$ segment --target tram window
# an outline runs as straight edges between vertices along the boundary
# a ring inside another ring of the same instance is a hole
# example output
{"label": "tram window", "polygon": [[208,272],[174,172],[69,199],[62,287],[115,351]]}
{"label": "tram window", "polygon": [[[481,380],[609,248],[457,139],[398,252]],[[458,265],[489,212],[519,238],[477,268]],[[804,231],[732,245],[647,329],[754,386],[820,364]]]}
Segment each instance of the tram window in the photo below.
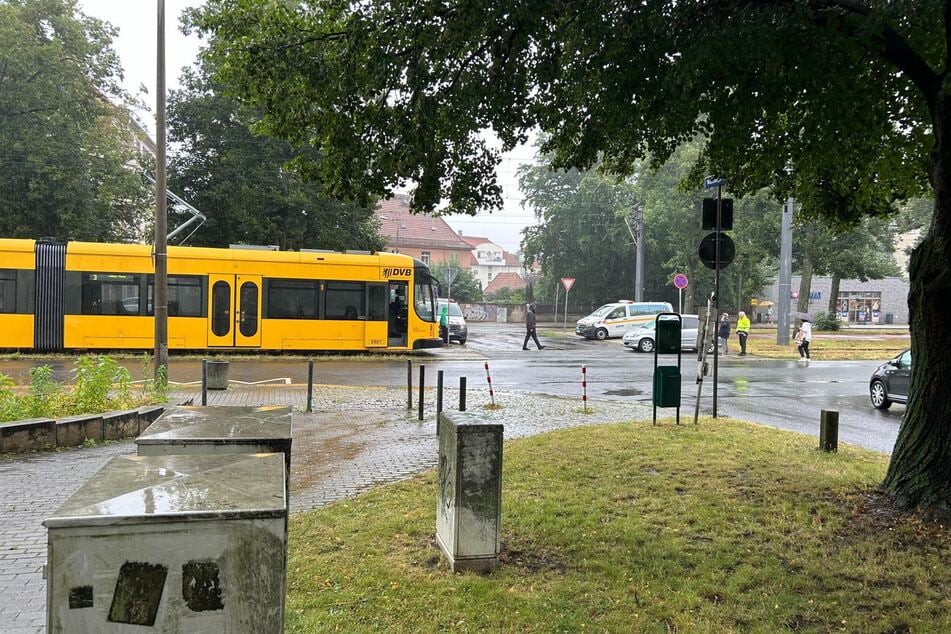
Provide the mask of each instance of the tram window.
{"label": "tram window", "polygon": [[242,336],[251,337],[257,333],[258,311],[258,285],[252,282],[244,282],[240,288],[240,320],[239,329]]}
{"label": "tram window", "polygon": [[366,293],[365,284],[352,282],[327,282],[325,291],[326,303],[325,313],[327,319],[354,320],[366,317]]}
{"label": "tram window", "polygon": [[414,289],[415,297],[415,311],[421,320],[431,322],[435,322],[435,298],[432,286],[428,279],[417,273]]}
{"label": "tram window", "polygon": [[[195,276],[169,276],[167,289],[168,311],[168,316],[193,317],[203,317],[202,284],[202,278]],[[153,310],[154,277],[150,275],[148,283],[147,314],[152,316]]]}
{"label": "tram window", "polygon": [[140,275],[135,275],[100,273],[83,273],[81,285],[82,305],[82,315],[140,315]]}
{"label": "tram window", "polygon": [[0,270],[0,313],[11,313],[15,312],[16,296],[16,271],[12,270]]}
{"label": "tram window", "polygon": [[219,337],[227,335],[230,331],[231,286],[226,282],[222,281],[217,281],[212,288],[212,295],[211,328],[214,335]]}
{"label": "tram window", "polygon": [[370,285],[368,289],[369,293],[368,316],[368,320],[375,321],[386,321],[387,295],[386,286],[381,285]]}
{"label": "tram window", "polygon": [[267,306],[267,317],[279,319],[318,319],[318,282],[313,280],[301,280],[275,279],[268,279]]}

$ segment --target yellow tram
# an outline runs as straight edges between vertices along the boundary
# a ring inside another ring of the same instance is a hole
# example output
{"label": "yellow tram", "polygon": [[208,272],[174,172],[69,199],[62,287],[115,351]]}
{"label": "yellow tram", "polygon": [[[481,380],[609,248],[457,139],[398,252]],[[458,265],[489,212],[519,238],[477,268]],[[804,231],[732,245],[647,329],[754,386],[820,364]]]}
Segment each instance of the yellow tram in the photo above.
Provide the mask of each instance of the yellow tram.
{"label": "yellow tram", "polygon": [[[405,350],[440,346],[433,285],[427,265],[408,256],[388,253],[284,252],[247,248],[168,247],[168,333],[170,350],[251,350],[284,351],[396,349]],[[153,295],[154,267],[150,245],[109,244],[0,239],[0,348],[46,352],[79,349],[152,349],[154,345]]]}

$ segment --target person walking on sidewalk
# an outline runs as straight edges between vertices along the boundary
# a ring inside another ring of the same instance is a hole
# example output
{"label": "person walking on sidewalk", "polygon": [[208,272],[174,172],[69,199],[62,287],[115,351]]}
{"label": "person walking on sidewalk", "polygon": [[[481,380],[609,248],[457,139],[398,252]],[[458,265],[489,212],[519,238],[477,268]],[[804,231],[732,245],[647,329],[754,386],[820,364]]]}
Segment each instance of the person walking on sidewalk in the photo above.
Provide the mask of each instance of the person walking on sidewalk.
{"label": "person walking on sidewalk", "polygon": [[533,339],[539,351],[545,348],[540,344],[536,332],[536,305],[533,303],[528,306],[525,319],[526,327],[526,333],[522,350],[528,350],[528,343],[530,339]]}
{"label": "person walking on sidewalk", "polygon": [[730,335],[730,322],[728,313],[723,313],[721,316],[718,328],[718,338],[721,343],[724,356],[728,354],[728,339]]}
{"label": "person walking on sidewalk", "polygon": [[807,360],[811,359],[810,354],[809,347],[811,340],[811,324],[809,318],[803,318],[796,339],[799,342],[797,348],[799,352],[801,360]]}
{"label": "person walking on sidewalk", "polygon": [[738,319],[736,328],[736,332],[741,350],[738,356],[746,356],[746,347],[751,325],[750,319],[747,317],[745,312],[741,311],[738,314]]}

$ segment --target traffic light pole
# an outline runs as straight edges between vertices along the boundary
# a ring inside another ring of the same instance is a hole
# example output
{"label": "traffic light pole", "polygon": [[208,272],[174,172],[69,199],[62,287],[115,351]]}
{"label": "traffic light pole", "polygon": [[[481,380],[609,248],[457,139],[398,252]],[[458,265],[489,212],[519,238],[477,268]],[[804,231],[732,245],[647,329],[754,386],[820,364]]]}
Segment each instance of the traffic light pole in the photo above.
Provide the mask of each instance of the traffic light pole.
{"label": "traffic light pole", "polygon": [[715,232],[715,291],[714,300],[715,312],[713,340],[715,342],[714,349],[713,382],[712,416],[718,419],[718,366],[719,348],[718,325],[720,317],[720,273],[721,265],[720,254],[721,240],[722,186],[717,184],[717,206]]}

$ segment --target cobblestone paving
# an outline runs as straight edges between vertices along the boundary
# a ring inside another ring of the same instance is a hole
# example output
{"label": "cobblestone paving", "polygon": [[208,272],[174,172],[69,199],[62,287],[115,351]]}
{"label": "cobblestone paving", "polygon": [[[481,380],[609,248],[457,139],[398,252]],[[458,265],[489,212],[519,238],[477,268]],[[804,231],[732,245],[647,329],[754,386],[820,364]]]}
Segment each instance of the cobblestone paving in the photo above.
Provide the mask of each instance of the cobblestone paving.
{"label": "cobblestone paving", "polygon": [[[406,410],[406,390],[387,388],[316,386],[314,397],[314,413],[302,413],[306,403],[306,390],[300,386],[233,387],[226,392],[209,392],[209,405],[249,405],[282,404],[295,406],[291,491],[291,511],[306,510],[365,491],[377,485],[403,479],[436,465],[435,414],[435,390],[425,392],[424,420],[419,422],[417,410]],[[45,583],[41,573],[46,554],[46,530],[40,524],[72,493],[113,456],[135,452],[134,442],[128,441],[87,448],[0,458],[0,633],[20,633],[45,631]],[[623,420],[644,420],[650,415],[649,407],[609,401],[591,403],[593,413],[582,414],[579,401],[530,394],[509,392],[495,397],[503,407],[492,416],[505,425],[505,439],[517,438],[561,428]],[[476,410],[488,401],[488,395],[470,390],[467,395],[468,410]],[[446,409],[458,406],[458,391],[445,390]],[[173,395],[175,399],[197,395],[196,391],[184,390]]]}

